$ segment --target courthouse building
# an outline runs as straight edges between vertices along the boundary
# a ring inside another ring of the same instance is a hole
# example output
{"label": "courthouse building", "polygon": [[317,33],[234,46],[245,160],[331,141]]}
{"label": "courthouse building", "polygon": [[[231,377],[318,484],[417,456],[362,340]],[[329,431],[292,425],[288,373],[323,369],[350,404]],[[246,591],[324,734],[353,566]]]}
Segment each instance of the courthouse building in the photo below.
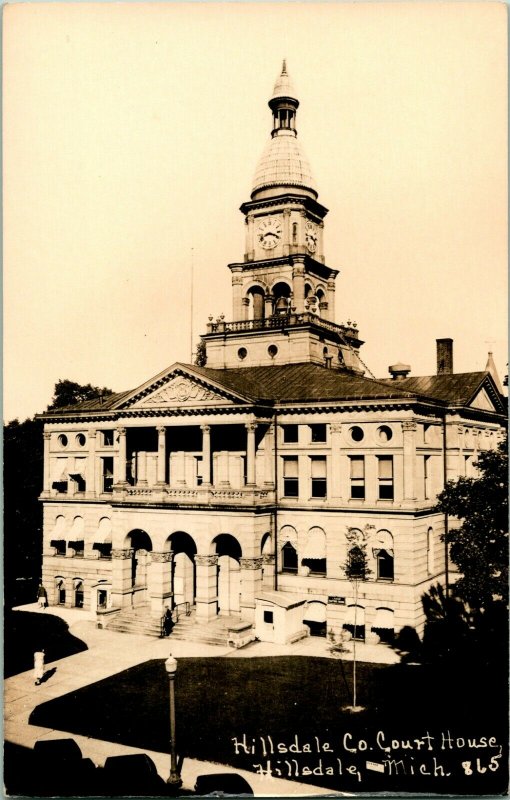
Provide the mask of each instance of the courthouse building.
{"label": "courthouse building", "polygon": [[[479,452],[496,448],[503,433],[505,407],[499,380],[490,354],[485,372],[453,373],[453,341],[437,339],[437,373],[423,377],[411,376],[409,365],[394,364],[386,377],[374,379],[361,359],[362,335],[356,324],[335,322],[335,295],[338,271],[327,265],[324,253],[327,209],[319,202],[317,189],[295,128],[299,102],[284,64],[271,98],[271,134],[255,172],[250,199],[244,203],[245,256],[228,266],[232,277],[232,320],[210,318],[203,336],[204,366],[176,363],[135,389],[44,414],[44,517],[43,578],[50,604],[79,607],[95,612],[103,625],[133,614],[158,621],[166,607],[189,610],[197,624],[209,625],[219,616],[257,623],[257,633],[269,638],[281,608],[291,621],[285,641],[306,633],[347,630],[368,641],[386,640],[407,624],[423,631],[422,595],[434,584],[445,582],[444,516],[433,509],[446,480],[473,474]],[[344,572],[351,547],[365,546],[371,574],[360,586],[355,608],[354,588]]]}

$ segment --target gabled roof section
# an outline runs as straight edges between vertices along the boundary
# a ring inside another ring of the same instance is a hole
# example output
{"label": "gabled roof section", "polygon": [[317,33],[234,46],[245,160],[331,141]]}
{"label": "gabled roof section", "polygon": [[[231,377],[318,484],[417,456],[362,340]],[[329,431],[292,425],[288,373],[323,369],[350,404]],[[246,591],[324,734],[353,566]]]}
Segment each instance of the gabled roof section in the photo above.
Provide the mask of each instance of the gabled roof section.
{"label": "gabled roof section", "polygon": [[[504,403],[493,379],[489,372],[473,372],[471,373],[445,374],[426,376],[409,377],[397,380],[386,379],[385,383],[392,385],[398,384],[403,389],[422,397],[430,398],[452,406],[472,407],[499,413],[505,413]],[[483,392],[483,399],[479,392]]]}
{"label": "gabled roof section", "polygon": [[225,386],[222,382],[215,380],[214,376],[203,376],[197,367],[177,362],[169,368],[126,395],[116,407],[116,410],[135,409],[164,409],[173,407],[200,406],[236,405],[249,403],[251,398]]}
{"label": "gabled roof section", "polygon": [[109,411],[115,408],[131,392],[125,391],[104,396],[102,398],[98,397],[70,405],[56,408],[47,411],[37,416],[44,417],[59,416],[78,412],[83,413],[90,411]]}

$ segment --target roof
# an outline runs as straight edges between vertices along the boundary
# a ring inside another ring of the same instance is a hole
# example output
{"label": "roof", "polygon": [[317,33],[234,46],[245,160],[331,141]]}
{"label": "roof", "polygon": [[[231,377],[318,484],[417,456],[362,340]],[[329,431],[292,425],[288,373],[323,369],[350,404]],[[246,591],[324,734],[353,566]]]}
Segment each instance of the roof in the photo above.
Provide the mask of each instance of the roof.
{"label": "roof", "polygon": [[267,144],[258,163],[254,176],[252,194],[262,189],[277,186],[301,187],[310,190],[316,198],[317,191],[308,160],[294,131],[289,129],[279,129]]}
{"label": "roof", "polygon": [[219,369],[176,363],[135,390],[107,396],[101,403],[99,398],[46,412],[45,417],[69,414],[127,410],[143,391],[144,395],[155,387],[169,381],[177,375],[183,375],[190,379],[194,377],[234,395],[234,401],[239,403],[282,404],[316,403],[350,401],[359,403],[365,401],[411,401],[420,400],[434,402],[448,406],[468,406],[482,386],[489,392],[497,410],[504,414],[504,404],[488,372],[479,372],[402,378],[398,380],[386,379],[373,379],[342,370],[309,363]]}
{"label": "roof", "polygon": [[295,90],[291,79],[287,72],[286,66],[286,62],[284,59],[281,73],[278,77],[275,83],[271,100],[282,98],[286,98],[297,99]]}
{"label": "roof", "polygon": [[385,379],[385,383],[399,386],[405,391],[422,396],[430,397],[454,405],[464,405],[471,399],[487,374],[486,372],[473,372],[471,373],[444,374],[428,376],[400,378],[396,381],[392,379]]}

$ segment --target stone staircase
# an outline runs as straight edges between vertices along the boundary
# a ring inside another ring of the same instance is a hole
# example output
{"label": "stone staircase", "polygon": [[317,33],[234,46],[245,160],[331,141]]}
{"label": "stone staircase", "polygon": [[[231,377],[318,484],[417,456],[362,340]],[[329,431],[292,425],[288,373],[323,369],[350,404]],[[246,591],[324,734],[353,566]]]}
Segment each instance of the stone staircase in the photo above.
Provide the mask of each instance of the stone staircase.
{"label": "stone staircase", "polygon": [[228,646],[228,629],[229,625],[240,622],[239,617],[218,616],[213,619],[206,622],[197,621],[194,610],[193,609],[190,616],[180,615],[178,621],[174,626],[171,635],[168,639],[192,641],[223,646]]}
{"label": "stone staircase", "polygon": [[123,609],[106,624],[106,629],[118,632],[155,637],[160,637],[161,633],[161,623],[159,618],[152,617],[150,613],[150,609],[148,605],[144,605],[136,608]]}

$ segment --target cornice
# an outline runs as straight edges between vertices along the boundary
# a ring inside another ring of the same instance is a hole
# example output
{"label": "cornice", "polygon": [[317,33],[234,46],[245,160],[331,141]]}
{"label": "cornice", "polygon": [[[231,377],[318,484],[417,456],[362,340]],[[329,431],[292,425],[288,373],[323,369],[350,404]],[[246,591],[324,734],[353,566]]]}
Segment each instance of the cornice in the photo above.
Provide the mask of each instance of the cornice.
{"label": "cornice", "polygon": [[240,211],[245,215],[251,211],[262,211],[265,209],[284,206],[289,204],[302,206],[312,213],[315,213],[321,220],[328,214],[328,209],[317,201],[307,196],[298,194],[294,194],[290,191],[278,196],[244,202],[240,207]]}

